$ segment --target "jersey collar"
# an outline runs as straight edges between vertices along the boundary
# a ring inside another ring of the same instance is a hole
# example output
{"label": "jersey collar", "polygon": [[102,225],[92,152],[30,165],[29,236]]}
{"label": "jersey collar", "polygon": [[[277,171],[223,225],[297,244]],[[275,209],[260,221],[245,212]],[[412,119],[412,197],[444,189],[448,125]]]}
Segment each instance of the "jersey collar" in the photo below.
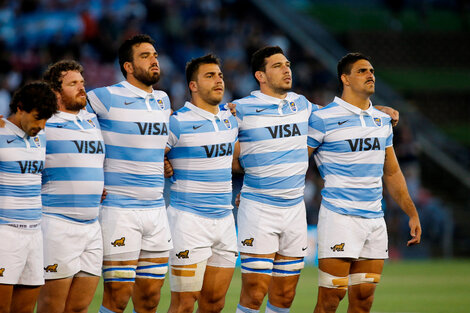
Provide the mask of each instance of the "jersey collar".
{"label": "jersey collar", "polygon": [[54,115],[57,115],[55,116],[61,118],[68,121],[74,121],[78,119],[83,120],[83,116],[86,112],[82,109],[76,114],[60,111]]}
{"label": "jersey collar", "polygon": [[218,113],[214,115],[214,114],[211,113],[196,106],[190,102],[186,101],[184,106],[206,119],[210,120],[214,120],[219,119],[219,120],[223,119],[221,117],[222,112],[218,107]]}
{"label": "jersey collar", "polygon": [[154,91],[152,87],[152,93],[147,93],[147,92],[135,86],[134,86],[127,81],[123,81],[119,84],[121,84],[132,92],[140,97],[145,99],[149,96],[154,96],[155,98],[155,89]]}
{"label": "jersey collar", "polygon": [[372,116],[373,108],[372,103],[371,101],[369,107],[367,110],[363,110],[349,103],[338,97],[335,97],[334,100],[335,104],[336,103],[342,107],[358,115],[360,115],[363,113]]}
{"label": "jersey collar", "polygon": [[9,129],[16,135],[24,139],[28,138],[29,137],[24,131],[8,120],[6,119],[4,119],[5,123],[5,127]]}
{"label": "jersey collar", "polygon": [[265,102],[275,104],[280,106],[284,105],[286,101],[294,101],[296,97],[295,98],[296,94],[292,92],[288,92],[286,98],[282,99],[281,99],[267,95],[258,90],[251,92],[251,95],[263,100]]}

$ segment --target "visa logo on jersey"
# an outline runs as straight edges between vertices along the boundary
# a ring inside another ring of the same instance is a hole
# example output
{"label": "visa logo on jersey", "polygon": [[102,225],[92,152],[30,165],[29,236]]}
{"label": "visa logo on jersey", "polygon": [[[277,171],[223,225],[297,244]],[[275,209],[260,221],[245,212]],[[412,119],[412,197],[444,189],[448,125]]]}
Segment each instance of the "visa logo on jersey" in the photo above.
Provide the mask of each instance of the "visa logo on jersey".
{"label": "visa logo on jersey", "polygon": [[16,161],[18,162],[20,166],[20,170],[22,174],[28,173],[29,174],[34,174],[42,172],[44,168],[44,161],[33,161],[29,160],[27,161]]}
{"label": "visa logo on jersey", "polygon": [[360,138],[352,140],[350,139],[345,140],[348,142],[352,152],[361,151],[377,150],[381,150],[380,143],[379,139],[376,137],[372,138]]}
{"label": "visa logo on jersey", "polygon": [[205,150],[207,158],[218,157],[225,156],[229,156],[233,154],[233,147],[232,143],[223,143],[221,144],[217,144],[213,145],[203,146]]}
{"label": "visa logo on jersey", "polygon": [[100,141],[73,141],[79,153],[97,154],[101,154],[104,153],[103,143]]}
{"label": "visa logo on jersey", "polygon": [[138,125],[139,129],[141,135],[168,135],[168,128],[166,124],[167,123],[160,123],[134,122]]}
{"label": "visa logo on jersey", "polygon": [[273,139],[278,138],[283,138],[287,137],[300,136],[301,134],[300,130],[297,124],[287,124],[283,125],[278,125],[270,127],[265,127],[269,132],[271,135]]}

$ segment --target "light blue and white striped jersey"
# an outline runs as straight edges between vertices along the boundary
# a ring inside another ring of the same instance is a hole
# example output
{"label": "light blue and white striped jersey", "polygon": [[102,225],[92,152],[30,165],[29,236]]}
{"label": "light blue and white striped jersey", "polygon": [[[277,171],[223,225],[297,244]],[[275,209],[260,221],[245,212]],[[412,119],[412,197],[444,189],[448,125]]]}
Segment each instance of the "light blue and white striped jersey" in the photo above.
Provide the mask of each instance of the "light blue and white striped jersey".
{"label": "light blue and white striped jersey", "polygon": [[41,217],[41,176],[44,166],[46,147],[46,138],[42,131],[35,137],[30,137],[21,129],[6,119],[2,119],[5,121],[5,127],[0,129],[0,224],[13,224],[22,225],[26,227],[39,225]]}
{"label": "light blue and white striped jersey", "polygon": [[170,118],[170,132],[168,146],[171,150],[167,155],[173,167],[174,172],[171,189],[170,204],[174,208],[211,218],[221,218],[231,214],[232,204],[232,163],[234,146],[237,140],[238,132],[238,125],[236,120],[228,110],[221,110],[215,115],[200,108],[187,101],[184,107],[174,113]]}
{"label": "light blue and white striped jersey", "polygon": [[308,133],[308,120],[312,111],[319,108],[310,102],[303,96],[289,91],[285,99],[279,99],[264,94],[259,91],[253,91],[250,96],[234,101],[236,103],[237,119],[239,124],[240,162],[245,171],[243,187],[241,193],[242,197],[282,208],[292,206],[302,201],[305,182],[305,176],[308,165],[307,137]]}
{"label": "light blue and white striped jersey", "polygon": [[165,92],[156,90],[151,93],[146,92],[125,81],[115,85],[96,89],[88,92],[89,102],[87,109],[95,112],[98,118],[106,148],[106,155],[104,168],[105,184],[108,194],[102,205],[108,207],[138,209],[151,209],[164,206],[163,192],[164,182],[163,170],[164,154],[169,132],[169,117],[171,113],[170,100]]}
{"label": "light blue and white striped jersey", "polygon": [[95,114],[90,113],[85,110],[80,110],[78,114],[59,112],[53,116],[47,121],[45,131],[47,140],[45,168],[42,177],[42,199],[43,213],[76,222],[89,223],[97,220],[104,181],[103,168],[105,148],[98,121]]}
{"label": "light blue and white striped jersey", "polygon": [[392,146],[393,135],[390,116],[370,106],[368,110],[363,110],[337,97],[328,106],[313,113],[309,123],[309,132],[308,145],[316,149],[314,156],[319,171],[325,182],[322,192],[322,205],[326,208],[341,214],[360,216],[366,218],[375,218],[384,216],[381,208],[382,192],[382,180],[385,155],[385,148]]}

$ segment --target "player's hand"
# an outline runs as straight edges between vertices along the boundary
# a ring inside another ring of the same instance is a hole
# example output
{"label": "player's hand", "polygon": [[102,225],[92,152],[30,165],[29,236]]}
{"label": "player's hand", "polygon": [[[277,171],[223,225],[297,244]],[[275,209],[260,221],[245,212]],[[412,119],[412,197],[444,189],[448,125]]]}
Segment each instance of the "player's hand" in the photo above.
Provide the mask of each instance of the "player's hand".
{"label": "player's hand", "polygon": [[0,128],[6,127],[5,126],[5,121],[2,120],[3,116],[4,115],[0,115]]}
{"label": "player's hand", "polygon": [[227,107],[230,111],[233,116],[236,116],[236,104],[234,103],[229,102],[228,104],[227,102]]}
{"label": "player's hand", "polygon": [[421,235],[422,232],[420,223],[419,218],[420,217],[413,217],[409,219],[410,234],[412,238],[407,242],[407,246],[415,245],[420,243]]}
{"label": "player's hand", "polygon": [[166,156],[165,155],[164,164],[164,176],[165,178],[169,178],[173,176],[173,168],[170,162]]}
{"label": "player's hand", "polygon": [[392,120],[392,126],[396,126],[398,124],[399,120],[399,111],[396,110],[390,107],[384,106],[376,106],[376,108],[390,116]]}
{"label": "player's hand", "polygon": [[240,201],[240,197],[241,193],[238,193],[235,200],[235,206],[238,207],[239,207]]}
{"label": "player's hand", "polygon": [[100,200],[101,204],[105,199],[107,195],[107,191],[104,187],[103,190],[101,197],[101,202]]}

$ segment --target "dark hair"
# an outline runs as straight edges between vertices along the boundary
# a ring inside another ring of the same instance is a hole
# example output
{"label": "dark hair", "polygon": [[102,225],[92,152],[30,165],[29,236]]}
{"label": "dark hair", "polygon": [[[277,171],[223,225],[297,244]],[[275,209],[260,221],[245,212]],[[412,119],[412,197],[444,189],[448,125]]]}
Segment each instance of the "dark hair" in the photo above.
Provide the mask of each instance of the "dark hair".
{"label": "dark hair", "polygon": [[220,66],[221,63],[219,58],[213,54],[207,54],[207,55],[200,57],[191,59],[186,65],[185,69],[187,84],[189,85],[190,81],[194,81],[196,78],[199,67],[204,64],[215,64],[219,66]]}
{"label": "dark hair", "polygon": [[38,111],[38,119],[47,119],[57,112],[57,101],[55,93],[51,89],[50,85],[45,82],[39,81],[26,84],[14,93],[10,106],[10,114],[15,114],[18,108],[28,113],[35,109]]}
{"label": "dark hair", "polygon": [[60,92],[62,89],[62,84],[63,72],[76,71],[83,75],[83,66],[76,61],[72,60],[63,60],[50,65],[49,66],[42,77],[50,86],[54,91]]}
{"label": "dark hair", "polygon": [[370,58],[369,58],[361,53],[355,52],[353,53],[349,53],[341,58],[337,66],[337,76],[340,84],[340,88],[343,89],[343,86],[341,78],[342,74],[347,74],[349,75],[351,73],[352,65],[359,60],[366,60],[370,62]]}
{"label": "dark hair", "polygon": [[138,45],[142,43],[149,43],[153,46],[155,46],[155,42],[149,35],[143,34],[138,34],[124,41],[119,48],[118,53],[119,63],[121,71],[124,77],[127,78],[127,73],[124,67],[124,62],[133,62],[133,46]]}
{"label": "dark hair", "polygon": [[252,73],[255,78],[255,80],[259,83],[255,76],[256,71],[261,71],[265,72],[266,68],[266,58],[268,58],[273,55],[277,54],[281,54],[284,55],[284,53],[282,49],[278,46],[269,46],[262,48],[253,53],[251,60],[251,65]]}

